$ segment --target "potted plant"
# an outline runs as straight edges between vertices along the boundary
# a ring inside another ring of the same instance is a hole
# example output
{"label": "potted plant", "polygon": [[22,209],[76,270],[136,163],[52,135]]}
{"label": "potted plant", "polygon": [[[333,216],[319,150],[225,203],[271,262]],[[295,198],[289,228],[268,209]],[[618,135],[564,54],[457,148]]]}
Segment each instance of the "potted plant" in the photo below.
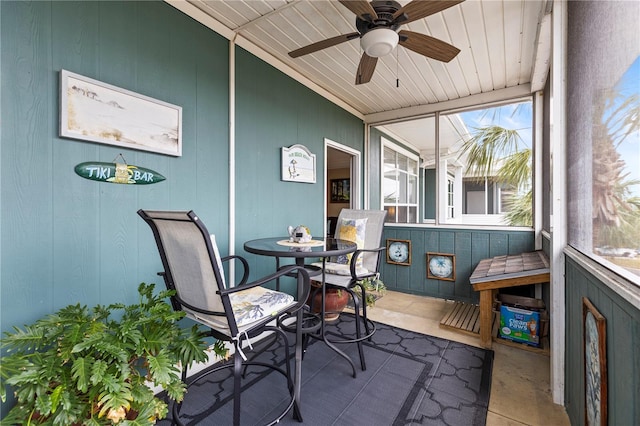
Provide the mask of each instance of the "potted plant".
{"label": "potted plant", "polygon": [[[325,322],[332,322],[338,319],[340,314],[346,306],[349,300],[349,294],[341,289],[333,287],[329,287],[325,289],[325,313],[324,318]],[[315,281],[311,281],[311,286],[312,288],[307,300],[307,305],[312,307],[314,313],[320,313],[322,308],[322,294],[321,283]]]}
{"label": "potted plant", "polygon": [[[349,294],[341,289],[334,287],[330,287],[325,290],[325,321],[330,322],[337,320],[340,314],[349,303]],[[373,307],[377,299],[386,293],[386,285],[377,277],[365,278],[360,282],[365,288],[367,307]],[[313,312],[318,313],[321,311],[322,294],[319,282],[312,281],[312,290],[308,298],[307,303],[309,306],[313,306]],[[355,286],[352,290],[362,299],[361,291],[359,286]]]}
{"label": "potted plant", "polygon": [[[379,277],[371,277],[363,279],[360,283],[364,286],[366,295],[366,301],[367,307],[373,307],[375,304],[378,298],[382,297],[386,292],[386,287],[382,280],[379,279]],[[360,287],[355,286],[354,291],[362,298],[360,291]]]}
{"label": "potted plant", "polygon": [[[6,386],[13,389],[17,402],[2,421],[7,424],[98,425],[151,425],[167,415],[167,404],[153,393],[152,387],[160,387],[171,400],[182,401],[186,388],[181,379],[181,367],[208,360],[207,349],[203,331],[197,326],[183,328],[178,323],[185,313],[173,310],[166,300],[174,292],[166,290],[154,295],[154,284],[141,283],[138,288],[140,302],[132,305],[115,304],[90,308],[79,304],[70,305],[23,328],[15,328],[2,339],[2,346],[6,351],[0,367],[0,397],[6,402]],[[216,341],[213,349],[216,356],[226,356],[224,342]]]}

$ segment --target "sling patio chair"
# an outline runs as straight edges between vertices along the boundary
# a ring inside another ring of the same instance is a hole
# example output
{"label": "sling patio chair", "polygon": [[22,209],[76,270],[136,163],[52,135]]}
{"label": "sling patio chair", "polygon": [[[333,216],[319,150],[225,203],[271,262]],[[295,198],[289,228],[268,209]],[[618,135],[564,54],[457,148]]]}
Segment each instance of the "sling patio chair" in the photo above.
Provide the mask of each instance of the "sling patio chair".
{"label": "sling patio chair", "polygon": [[[212,368],[206,369],[187,379],[183,369],[183,378],[189,387],[206,376],[233,366],[233,425],[240,424],[242,380],[248,366],[258,366],[274,370],[285,376],[291,399],[285,410],[268,424],[278,423],[293,407],[296,420],[303,421],[298,405],[300,378],[297,373],[294,381],[291,374],[288,339],[285,333],[274,324],[280,315],[294,313],[302,308],[309,293],[309,276],[302,266],[291,265],[265,277],[248,283],[249,269],[248,262],[243,257],[235,255],[221,258],[213,236],[193,211],[150,211],[140,209],[138,213],[152,229],[162,262],[164,271],[159,273],[163,277],[167,288],[176,292],[171,301],[174,309],[185,311],[187,317],[207,327],[209,336],[233,344],[233,362],[215,364]],[[252,348],[251,339],[266,331],[270,331],[275,343],[278,337],[282,337],[285,350],[284,370],[273,360],[273,364],[248,360],[243,343]],[[226,285],[222,263],[231,259],[239,260],[245,269],[240,284],[232,287]],[[283,292],[272,290],[262,286],[288,274],[297,276],[297,293],[295,297]],[[296,371],[301,361],[302,340],[298,332],[296,344]],[[173,421],[180,425],[180,411],[182,404],[173,404]],[[221,425],[230,421],[220,420]]]}
{"label": "sling patio chair", "polygon": [[[357,249],[354,253],[333,258],[326,261],[313,263],[312,265],[323,269],[323,280],[327,289],[338,288],[346,291],[353,300],[355,321],[355,334],[345,336],[323,326],[322,338],[331,343],[357,343],[362,371],[366,369],[362,341],[369,339],[375,332],[375,324],[367,318],[366,290],[361,281],[368,278],[378,278],[381,255],[386,248],[381,245],[384,222],[387,212],[383,210],[368,210],[342,209],[337,220],[335,234],[336,239],[348,240],[357,243]],[[353,290],[359,286],[359,295]]]}

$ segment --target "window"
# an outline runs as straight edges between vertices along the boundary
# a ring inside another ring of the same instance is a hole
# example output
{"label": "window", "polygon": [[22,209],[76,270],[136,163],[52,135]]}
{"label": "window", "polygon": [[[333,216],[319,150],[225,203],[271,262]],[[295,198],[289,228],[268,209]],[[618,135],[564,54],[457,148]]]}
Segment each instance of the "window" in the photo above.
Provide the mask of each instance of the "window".
{"label": "window", "polygon": [[[444,112],[407,121],[378,125],[375,129],[404,143],[420,154],[422,200],[417,210],[422,212],[421,222],[432,223],[514,226],[532,227],[533,202],[532,198],[533,104],[530,97],[506,103],[497,104],[480,109]],[[407,205],[395,198],[403,177],[397,174],[396,155],[418,157],[395,149],[393,144],[383,138],[385,175],[383,193],[384,204],[390,208],[390,221],[402,223],[414,223],[412,201]]]}
{"label": "window", "polygon": [[[591,15],[605,20],[601,23],[612,29],[605,38],[579,31],[580,23],[569,22],[569,37],[576,49],[568,52],[567,98],[572,100],[571,108],[567,108],[567,139],[569,164],[567,183],[569,244],[608,268],[640,285],[640,119],[640,59],[636,45],[640,34],[634,15],[638,5],[624,4],[626,10],[621,12],[618,4],[606,2],[590,2],[587,15],[584,8],[572,15],[573,4],[569,4],[569,17]],[[607,61],[602,61],[602,55],[606,55]]]}
{"label": "window", "polygon": [[439,218],[442,223],[450,223],[519,226],[532,227],[531,169],[532,165],[532,102],[529,100],[469,111],[441,114],[440,119],[439,152],[438,166],[447,171],[447,179],[442,181],[443,192],[447,198],[442,201],[448,211]]}
{"label": "window", "polygon": [[418,169],[419,160],[418,156],[383,138],[382,142],[383,154],[383,176],[382,191],[383,207],[387,212],[386,222],[397,223],[418,223],[418,192],[419,188]]}
{"label": "window", "polygon": [[448,176],[447,179],[447,219],[450,219],[454,217],[455,210],[454,201],[454,179],[452,176]]}

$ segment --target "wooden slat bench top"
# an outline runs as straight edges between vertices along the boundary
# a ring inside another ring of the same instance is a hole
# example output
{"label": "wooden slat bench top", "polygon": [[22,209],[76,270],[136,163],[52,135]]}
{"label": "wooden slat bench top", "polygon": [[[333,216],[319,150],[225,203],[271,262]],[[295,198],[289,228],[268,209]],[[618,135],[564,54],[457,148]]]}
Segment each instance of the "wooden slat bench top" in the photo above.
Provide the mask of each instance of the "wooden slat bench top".
{"label": "wooden slat bench top", "polygon": [[545,282],[549,281],[549,260],[543,251],[536,251],[513,255],[503,255],[481,260],[470,277],[470,282],[476,291],[491,288],[499,288]]}

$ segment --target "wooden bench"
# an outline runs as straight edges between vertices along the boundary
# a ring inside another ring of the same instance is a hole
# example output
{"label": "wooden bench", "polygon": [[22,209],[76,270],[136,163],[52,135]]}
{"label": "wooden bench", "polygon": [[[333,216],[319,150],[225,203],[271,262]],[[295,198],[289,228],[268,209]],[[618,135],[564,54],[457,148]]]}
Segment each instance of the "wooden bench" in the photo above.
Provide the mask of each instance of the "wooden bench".
{"label": "wooden bench", "polygon": [[470,282],[474,290],[480,292],[480,335],[482,347],[492,348],[493,302],[498,289],[534,284],[550,282],[550,274],[549,259],[543,251],[536,251],[514,255],[505,255],[481,260],[470,277]]}

